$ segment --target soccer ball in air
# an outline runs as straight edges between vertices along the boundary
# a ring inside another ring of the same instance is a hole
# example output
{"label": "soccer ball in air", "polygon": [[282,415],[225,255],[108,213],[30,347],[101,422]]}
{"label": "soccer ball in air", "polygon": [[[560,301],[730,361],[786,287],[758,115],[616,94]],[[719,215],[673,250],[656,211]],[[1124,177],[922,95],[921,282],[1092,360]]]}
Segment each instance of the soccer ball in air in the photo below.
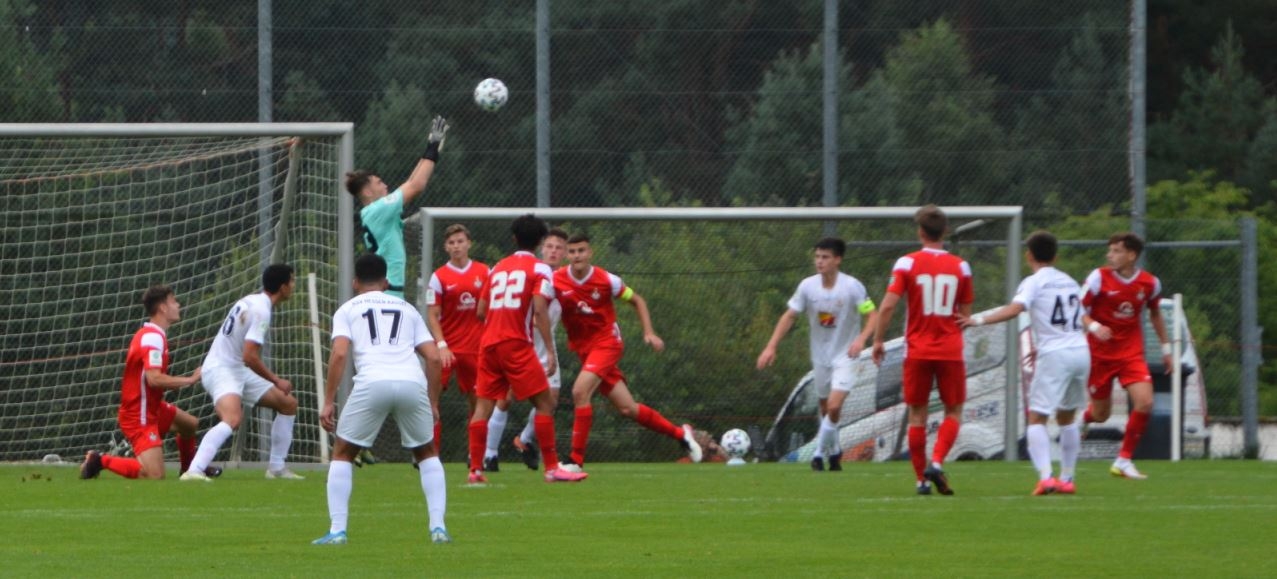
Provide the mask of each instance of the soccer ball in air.
{"label": "soccer ball in air", "polygon": [[503,82],[495,78],[487,78],[480,82],[476,87],[474,93],[474,98],[477,105],[483,109],[489,111],[496,111],[505,105],[508,100],[509,92],[507,88]]}
{"label": "soccer ball in air", "polygon": [[723,434],[720,439],[720,445],[732,460],[743,464],[743,457],[750,451],[751,442],[750,438],[744,430],[738,429],[731,429]]}

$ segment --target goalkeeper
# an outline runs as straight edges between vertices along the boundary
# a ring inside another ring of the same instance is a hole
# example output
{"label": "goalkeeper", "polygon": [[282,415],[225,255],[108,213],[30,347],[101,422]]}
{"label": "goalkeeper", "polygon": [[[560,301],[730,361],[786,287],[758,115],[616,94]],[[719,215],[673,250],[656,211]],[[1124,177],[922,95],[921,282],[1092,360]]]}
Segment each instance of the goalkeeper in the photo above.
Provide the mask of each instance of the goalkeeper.
{"label": "goalkeeper", "polygon": [[389,287],[386,293],[402,299],[404,294],[406,255],[403,237],[402,212],[426,187],[437,163],[449,125],[442,116],[436,116],[431,125],[426,149],[406,182],[392,192],[377,174],[366,170],[355,170],[346,175],[346,188],[362,207],[359,213],[362,224],[362,232],[367,250],[380,256],[387,261]]}

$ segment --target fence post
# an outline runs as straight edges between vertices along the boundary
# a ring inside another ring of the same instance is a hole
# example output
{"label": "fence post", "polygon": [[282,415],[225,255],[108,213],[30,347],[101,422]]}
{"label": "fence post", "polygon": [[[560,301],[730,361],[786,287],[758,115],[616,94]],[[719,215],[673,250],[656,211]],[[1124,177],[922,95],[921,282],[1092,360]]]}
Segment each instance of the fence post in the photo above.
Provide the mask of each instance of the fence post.
{"label": "fence post", "polygon": [[1241,353],[1242,377],[1241,390],[1244,441],[1243,456],[1247,458],[1258,458],[1259,448],[1258,417],[1258,368],[1262,362],[1260,338],[1261,329],[1258,324],[1258,294],[1257,273],[1258,265],[1256,222],[1253,217],[1244,217],[1239,220],[1242,246],[1242,259],[1240,280],[1241,298]]}

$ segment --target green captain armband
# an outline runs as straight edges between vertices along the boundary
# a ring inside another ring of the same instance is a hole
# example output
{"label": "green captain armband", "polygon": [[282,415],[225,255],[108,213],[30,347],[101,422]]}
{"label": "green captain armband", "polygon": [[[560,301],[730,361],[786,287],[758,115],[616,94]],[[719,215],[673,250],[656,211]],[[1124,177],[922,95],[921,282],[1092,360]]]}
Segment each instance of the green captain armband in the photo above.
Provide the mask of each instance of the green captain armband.
{"label": "green captain armband", "polygon": [[863,315],[868,314],[876,310],[876,306],[872,300],[873,299],[867,299],[859,305],[858,308],[859,313]]}
{"label": "green captain armband", "polygon": [[634,295],[633,289],[627,287],[619,296],[620,299],[627,302],[631,300]]}

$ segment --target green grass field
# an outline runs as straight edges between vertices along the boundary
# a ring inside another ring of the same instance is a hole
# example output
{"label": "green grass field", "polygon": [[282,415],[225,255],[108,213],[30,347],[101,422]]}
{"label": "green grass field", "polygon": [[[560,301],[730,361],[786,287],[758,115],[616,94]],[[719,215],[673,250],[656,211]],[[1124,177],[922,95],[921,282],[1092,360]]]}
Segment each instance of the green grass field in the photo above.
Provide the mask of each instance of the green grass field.
{"label": "green grass field", "polygon": [[586,483],[550,485],[515,461],[491,476],[488,488],[466,488],[461,464],[448,464],[448,526],[455,543],[440,547],[428,543],[425,508],[416,472],[403,464],[380,464],[356,470],[347,546],[310,546],[328,528],[324,473],[313,470],[305,481],[266,481],[259,470],[232,470],[213,484],[127,481],[104,471],[99,480],[81,481],[73,468],[33,465],[0,467],[0,576],[327,576],[563,576],[732,577],[929,575],[934,576],[1277,576],[1277,464],[1231,461],[1169,463],[1146,461],[1139,464],[1151,479],[1139,482],[1110,478],[1106,463],[1083,463],[1077,496],[1029,497],[1034,477],[1027,463],[954,463],[949,468],[956,496],[914,496],[908,463],[850,464],[843,473],[813,473],[798,464],[760,464],[731,469],[720,464],[593,464]]}

